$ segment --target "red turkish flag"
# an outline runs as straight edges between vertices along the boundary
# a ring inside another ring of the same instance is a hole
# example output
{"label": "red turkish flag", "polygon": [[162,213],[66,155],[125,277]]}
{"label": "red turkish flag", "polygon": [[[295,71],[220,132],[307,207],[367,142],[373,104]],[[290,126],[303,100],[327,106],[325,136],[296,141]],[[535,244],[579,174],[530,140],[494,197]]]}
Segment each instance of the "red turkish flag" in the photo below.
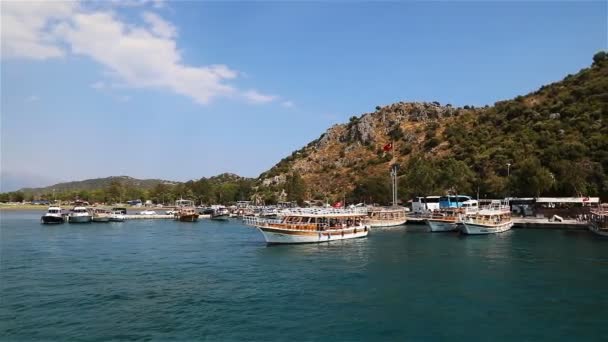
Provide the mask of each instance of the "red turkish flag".
{"label": "red turkish flag", "polygon": [[391,143],[393,142],[389,143],[383,146],[383,150],[386,152],[391,151],[393,148],[393,144]]}
{"label": "red turkish flag", "polygon": [[333,206],[335,208],[341,208],[343,204],[341,204],[343,203],[339,201],[339,202],[334,203]]}

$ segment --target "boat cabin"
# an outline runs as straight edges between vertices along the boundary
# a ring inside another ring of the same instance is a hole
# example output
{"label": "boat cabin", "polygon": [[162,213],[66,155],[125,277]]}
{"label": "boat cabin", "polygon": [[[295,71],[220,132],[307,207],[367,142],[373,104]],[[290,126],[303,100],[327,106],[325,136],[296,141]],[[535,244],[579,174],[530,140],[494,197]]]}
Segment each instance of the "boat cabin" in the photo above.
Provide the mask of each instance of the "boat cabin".
{"label": "boat cabin", "polygon": [[335,214],[331,215],[315,214],[305,214],[287,215],[279,222],[269,222],[268,227],[293,230],[324,231],[329,230],[337,230],[362,226],[366,221],[366,215],[358,213],[348,214]]}
{"label": "boat cabin", "polygon": [[175,201],[175,206],[178,207],[194,207],[194,202],[190,200],[180,199]]}

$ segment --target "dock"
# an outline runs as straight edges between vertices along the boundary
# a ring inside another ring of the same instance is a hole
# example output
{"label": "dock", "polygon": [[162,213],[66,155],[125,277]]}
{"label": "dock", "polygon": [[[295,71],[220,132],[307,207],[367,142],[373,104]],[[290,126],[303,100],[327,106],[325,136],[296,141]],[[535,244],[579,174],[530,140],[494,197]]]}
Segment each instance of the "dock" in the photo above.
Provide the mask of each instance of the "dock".
{"label": "dock", "polygon": [[[125,216],[125,220],[142,219],[174,219],[174,215],[160,214],[150,215],[130,214],[126,214],[128,215],[123,215]],[[199,217],[200,219],[205,218],[210,218],[210,215],[204,215],[200,214]]]}
{"label": "dock", "polygon": [[573,230],[588,230],[588,223],[583,221],[572,220],[554,221],[550,221],[546,218],[520,217],[513,217],[513,223],[514,221],[513,229],[550,229]]}

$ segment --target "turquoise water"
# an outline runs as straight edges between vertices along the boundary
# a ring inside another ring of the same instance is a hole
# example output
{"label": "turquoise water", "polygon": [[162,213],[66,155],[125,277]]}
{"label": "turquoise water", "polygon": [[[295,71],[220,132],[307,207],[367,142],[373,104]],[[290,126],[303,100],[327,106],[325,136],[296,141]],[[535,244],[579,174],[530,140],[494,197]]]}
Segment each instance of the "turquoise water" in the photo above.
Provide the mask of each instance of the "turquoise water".
{"label": "turquoise water", "polygon": [[266,247],[260,233],[235,221],[184,223],[162,220],[133,221],[105,224],[43,226],[39,224],[40,212],[1,212],[1,277],[0,340],[74,340],[91,341],[114,340],[310,340],[488,340],[606,340],[608,332],[608,241],[585,232],[515,230],[498,235],[462,237],[456,234],[428,233],[419,225],[373,231],[368,238],[310,245]]}

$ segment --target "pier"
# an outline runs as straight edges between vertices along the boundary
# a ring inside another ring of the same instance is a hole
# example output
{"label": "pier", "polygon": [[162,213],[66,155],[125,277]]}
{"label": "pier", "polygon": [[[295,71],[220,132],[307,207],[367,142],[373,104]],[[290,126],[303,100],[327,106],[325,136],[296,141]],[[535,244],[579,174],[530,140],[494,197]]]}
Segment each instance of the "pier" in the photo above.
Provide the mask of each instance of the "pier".
{"label": "pier", "polygon": [[583,221],[572,220],[554,221],[550,221],[546,218],[520,217],[513,217],[513,223],[514,221],[513,229],[550,229],[573,230],[588,230],[588,223]]}
{"label": "pier", "polygon": [[[125,216],[125,220],[142,219],[174,219],[174,215],[162,214],[149,215],[131,214],[126,214],[128,215],[123,215]],[[199,214],[199,218],[210,218],[210,215],[205,215],[201,214],[200,216]]]}

